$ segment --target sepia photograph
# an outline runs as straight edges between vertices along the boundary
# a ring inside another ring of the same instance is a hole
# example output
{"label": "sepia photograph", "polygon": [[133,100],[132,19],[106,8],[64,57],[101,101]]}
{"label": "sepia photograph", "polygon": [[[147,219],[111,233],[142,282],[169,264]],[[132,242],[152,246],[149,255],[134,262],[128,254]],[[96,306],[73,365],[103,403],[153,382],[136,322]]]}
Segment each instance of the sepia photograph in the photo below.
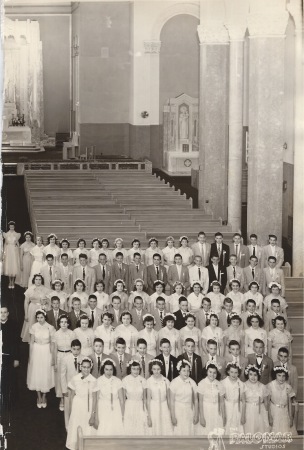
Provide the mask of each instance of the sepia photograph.
{"label": "sepia photograph", "polygon": [[1,24],[0,60],[1,170],[1,309],[0,450],[195,450],[304,449],[304,113],[303,0],[3,0],[0,4]]}

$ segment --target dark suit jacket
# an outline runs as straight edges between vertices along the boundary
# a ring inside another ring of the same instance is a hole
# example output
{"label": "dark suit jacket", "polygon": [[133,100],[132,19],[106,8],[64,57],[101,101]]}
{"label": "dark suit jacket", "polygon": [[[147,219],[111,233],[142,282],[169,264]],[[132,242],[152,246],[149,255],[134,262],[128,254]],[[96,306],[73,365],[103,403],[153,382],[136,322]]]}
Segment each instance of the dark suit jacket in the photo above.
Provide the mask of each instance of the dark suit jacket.
{"label": "dark suit jacket", "polygon": [[[74,310],[72,310],[68,315],[70,320],[71,326],[70,324],[70,329],[73,330],[76,328],[77,324],[77,320],[76,316],[74,312]],[[84,311],[80,310],[80,315],[85,314],[87,314]]]}
{"label": "dark suit jacket", "polygon": [[146,289],[147,285],[147,279],[146,266],[142,263],[139,264],[139,269],[137,273],[136,265],[132,262],[129,266],[129,284],[127,287],[128,291],[130,292],[134,290],[134,283],[136,279],[142,279],[144,282],[144,286]]}
{"label": "dark suit jacket", "polygon": [[95,269],[96,277],[96,281],[102,280],[105,284],[105,288],[104,290],[107,294],[111,294],[112,292],[113,282],[112,284],[111,277],[111,268],[107,263],[105,266],[105,278],[103,278],[103,271],[101,267],[101,264],[98,264],[93,267],[94,271]]}
{"label": "dark suit jacket", "polygon": [[[9,318],[3,325],[1,322],[2,340],[2,353],[9,355],[10,363],[13,363],[13,361],[20,361],[20,339],[15,322]],[[5,360],[3,358],[3,364],[5,364]]]}
{"label": "dark suit jacket", "polygon": [[[93,366],[91,372],[92,375],[96,378],[100,377],[100,372],[98,372],[98,361],[96,357],[95,353],[93,353],[89,355],[89,357],[93,362]],[[101,363],[104,359],[109,358],[109,356],[103,353],[100,355],[101,361],[100,359]]]}
{"label": "dark suit jacket", "polygon": [[[176,367],[178,360],[174,356],[170,355],[169,362],[169,369],[167,378],[170,382],[171,381],[179,375],[178,371],[177,371]],[[161,373],[165,378],[166,376],[165,364],[163,354],[161,354],[157,356],[156,359],[159,359],[163,364],[161,369]],[[173,367],[173,371],[172,373],[172,369]]]}
{"label": "dark suit jacket", "polygon": [[[242,268],[248,266],[249,262],[249,251],[248,247],[242,244],[239,244],[239,251],[237,257],[237,265]],[[235,254],[235,247],[233,242],[229,247],[230,247],[230,254]]]}
{"label": "dark suit jacket", "polygon": [[141,311],[141,318],[138,317],[137,310],[134,308],[132,308],[130,312],[132,316],[132,325],[139,331],[143,330],[144,328],[143,321],[143,317],[146,313],[145,309]]}
{"label": "dark suit jacket", "polygon": [[181,310],[177,310],[179,311],[174,312],[176,319],[174,327],[178,330],[179,330],[185,326],[186,326],[186,319],[183,315]]}
{"label": "dark suit jacket", "polygon": [[[273,368],[273,363],[272,359],[265,355],[263,355],[263,361],[262,359],[261,369],[262,373],[261,375],[260,382],[266,385],[271,381],[272,381],[271,372]],[[248,355],[248,364],[252,364],[257,365],[257,362],[255,353]]]}
{"label": "dark suit jacket", "polygon": [[213,280],[214,281],[220,281],[221,285],[221,293],[224,294],[224,292],[227,282],[227,276],[226,267],[223,267],[225,266],[219,264],[218,277],[217,279],[216,275],[212,264],[212,262],[207,268],[209,276],[209,288],[208,292],[212,292],[212,287],[210,286]]}
{"label": "dark suit jacket", "polygon": [[[229,246],[226,244],[222,243],[222,251],[220,257],[219,264],[224,266],[227,267],[228,267],[229,264],[230,250]],[[218,253],[217,245],[216,243],[212,243],[211,246],[210,255],[210,259],[209,264],[211,264],[211,258],[214,256],[219,256]]]}
{"label": "dark suit jacket", "polygon": [[[55,320],[54,313],[53,309],[49,310],[51,311],[47,311],[46,316],[46,321],[51,325],[57,330],[59,329],[59,328]],[[59,316],[66,313],[65,311],[59,308],[58,315],[58,319],[59,317]]]}
{"label": "dark suit jacket", "polygon": [[119,269],[118,264],[115,260],[111,268],[111,281],[113,286],[115,282],[115,281],[119,279],[121,279],[124,281],[126,288],[127,289],[128,289],[129,283],[129,268],[127,264],[123,263],[122,262],[122,266],[121,270]]}
{"label": "dark suit jacket", "polygon": [[[153,264],[147,267],[147,281],[148,289],[147,293],[150,295],[154,293],[153,284],[157,279],[157,276],[154,264]],[[159,279],[165,283],[165,286],[167,283],[167,274],[166,270],[164,266],[160,265],[159,268]]]}
{"label": "dark suit jacket", "polygon": [[124,355],[124,359],[122,365],[122,369],[120,369],[119,359],[118,358],[116,353],[112,353],[108,356],[115,362],[116,366],[116,376],[122,380],[127,374],[127,364],[132,358],[130,354],[126,353]]}
{"label": "dark suit jacket", "polygon": [[141,370],[142,368],[141,375],[141,376],[147,379],[150,377],[149,369],[149,365],[151,360],[155,358],[147,353],[144,358],[145,363],[144,366],[145,366],[143,371],[143,366],[141,358],[141,355],[138,353],[136,353],[132,358],[137,361],[140,362]]}
{"label": "dark suit jacket", "polygon": [[[193,352],[193,356],[192,369],[190,373],[190,376],[197,384],[202,380],[203,376],[203,371],[202,360],[200,356]],[[189,361],[189,359],[187,354],[186,352],[178,356],[178,361],[179,361],[183,359]]]}

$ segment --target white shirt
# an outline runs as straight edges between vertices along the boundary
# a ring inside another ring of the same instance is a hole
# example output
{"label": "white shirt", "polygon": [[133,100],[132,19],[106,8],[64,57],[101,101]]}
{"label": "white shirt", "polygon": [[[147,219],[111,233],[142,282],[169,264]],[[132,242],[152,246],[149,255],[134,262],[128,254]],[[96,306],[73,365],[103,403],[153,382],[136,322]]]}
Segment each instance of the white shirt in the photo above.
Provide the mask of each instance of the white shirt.
{"label": "white shirt", "polygon": [[219,277],[219,266],[217,265],[212,264],[212,265],[214,269],[214,271],[218,280]]}
{"label": "white shirt", "polygon": [[176,266],[179,278],[181,278],[181,275],[182,265],[177,265],[176,263]]}
{"label": "white shirt", "polygon": [[168,356],[163,355],[164,360],[165,364],[165,370],[166,376],[168,376],[169,368],[169,363],[170,355]]}

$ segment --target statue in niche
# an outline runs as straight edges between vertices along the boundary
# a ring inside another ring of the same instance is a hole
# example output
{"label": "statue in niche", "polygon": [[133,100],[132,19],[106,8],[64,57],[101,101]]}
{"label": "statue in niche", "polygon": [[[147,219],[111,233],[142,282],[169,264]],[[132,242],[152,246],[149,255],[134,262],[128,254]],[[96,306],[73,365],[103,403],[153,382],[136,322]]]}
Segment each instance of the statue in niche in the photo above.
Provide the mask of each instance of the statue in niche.
{"label": "statue in niche", "polygon": [[180,107],[179,120],[179,135],[180,139],[188,139],[189,137],[189,115],[188,110],[186,106],[182,106]]}

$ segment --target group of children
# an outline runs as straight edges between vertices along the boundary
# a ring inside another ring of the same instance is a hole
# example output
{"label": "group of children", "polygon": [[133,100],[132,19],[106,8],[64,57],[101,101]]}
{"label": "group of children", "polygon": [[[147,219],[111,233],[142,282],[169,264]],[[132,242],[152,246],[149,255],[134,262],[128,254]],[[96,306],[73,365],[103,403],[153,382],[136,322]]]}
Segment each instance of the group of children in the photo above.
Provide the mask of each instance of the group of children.
{"label": "group of children", "polygon": [[[65,238],[57,248],[55,234],[48,237],[48,245],[44,248],[40,237],[30,251],[32,262],[22,280],[31,279],[31,284],[25,292],[25,318],[21,339],[31,344],[27,380],[28,389],[37,390],[37,408],[47,408],[46,394],[53,386],[60,401],[59,409],[64,412],[67,435],[67,448],[77,448],[77,427],[82,426],[84,434],[109,435],[206,435],[215,428],[225,428],[225,434],[287,431],[295,433],[297,406],[297,369],[292,363],[291,335],[286,311],[288,306],[285,299],[282,249],[276,246],[276,237],[270,236],[270,244],[261,249],[257,244],[255,235],[251,235],[251,246],[242,245],[237,232],[231,248],[224,244],[221,233],[215,233],[215,244],[207,244],[205,234],[200,232],[196,243],[190,249],[187,236],[181,237],[180,248],[176,248],[172,237],[167,238],[167,248],[160,250],[156,239],[152,238],[146,251],[140,250],[140,242],[135,239],[130,250],[125,251],[121,238],[115,241],[115,250],[111,251],[107,240],[93,239],[91,251],[86,250],[84,240],[79,240],[77,249],[72,253]],[[21,256],[23,271],[25,267],[24,249]],[[10,286],[15,283],[11,273]]]}

